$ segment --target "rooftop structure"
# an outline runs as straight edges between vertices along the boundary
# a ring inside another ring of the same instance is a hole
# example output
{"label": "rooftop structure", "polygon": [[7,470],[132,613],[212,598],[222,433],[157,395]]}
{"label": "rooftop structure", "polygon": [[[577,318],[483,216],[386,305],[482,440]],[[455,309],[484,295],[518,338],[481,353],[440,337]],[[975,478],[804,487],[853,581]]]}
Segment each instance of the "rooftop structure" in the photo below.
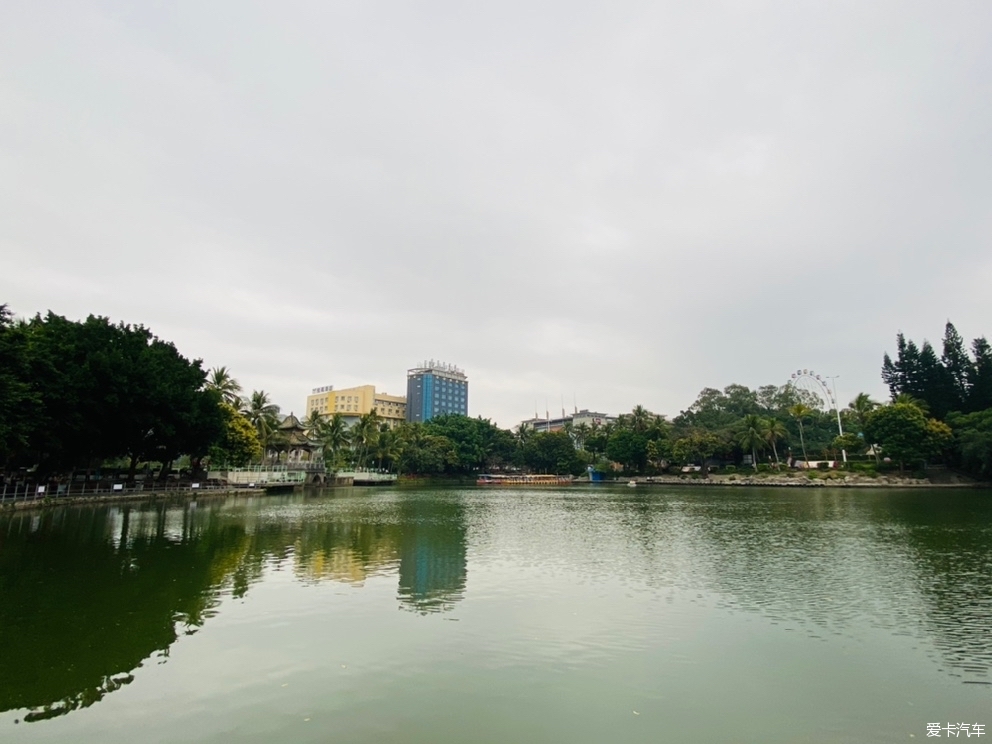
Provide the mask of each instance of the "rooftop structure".
{"label": "rooftop structure", "polygon": [[604,413],[592,412],[586,409],[577,410],[572,414],[564,414],[560,416],[552,417],[548,415],[525,420],[521,422],[520,426],[526,426],[537,432],[551,432],[564,430],[568,424],[574,427],[585,425],[590,427],[599,426],[616,422],[618,417]]}

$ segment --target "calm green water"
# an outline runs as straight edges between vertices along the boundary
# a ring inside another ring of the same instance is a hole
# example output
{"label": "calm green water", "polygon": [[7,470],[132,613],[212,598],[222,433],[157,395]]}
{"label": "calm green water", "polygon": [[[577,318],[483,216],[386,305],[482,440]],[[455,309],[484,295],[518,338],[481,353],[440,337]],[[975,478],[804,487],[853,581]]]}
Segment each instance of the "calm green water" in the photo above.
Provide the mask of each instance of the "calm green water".
{"label": "calm green water", "polygon": [[910,491],[576,488],[565,490],[342,490],[317,494],[206,501],[193,505],[80,508],[0,517],[0,741],[117,742],[880,742],[924,739],[928,722],[982,724],[992,733],[992,492]]}

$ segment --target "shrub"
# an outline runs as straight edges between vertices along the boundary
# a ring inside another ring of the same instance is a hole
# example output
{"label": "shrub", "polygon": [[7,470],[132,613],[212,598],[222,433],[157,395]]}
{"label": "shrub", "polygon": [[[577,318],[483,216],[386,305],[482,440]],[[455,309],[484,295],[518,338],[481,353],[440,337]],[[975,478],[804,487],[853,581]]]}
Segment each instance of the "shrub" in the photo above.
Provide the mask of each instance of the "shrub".
{"label": "shrub", "polygon": [[767,473],[771,471],[771,466],[766,463],[762,463],[757,465],[757,472],[762,473]]}
{"label": "shrub", "polygon": [[727,473],[732,473],[736,472],[736,466],[734,465],[727,465],[723,470]]}

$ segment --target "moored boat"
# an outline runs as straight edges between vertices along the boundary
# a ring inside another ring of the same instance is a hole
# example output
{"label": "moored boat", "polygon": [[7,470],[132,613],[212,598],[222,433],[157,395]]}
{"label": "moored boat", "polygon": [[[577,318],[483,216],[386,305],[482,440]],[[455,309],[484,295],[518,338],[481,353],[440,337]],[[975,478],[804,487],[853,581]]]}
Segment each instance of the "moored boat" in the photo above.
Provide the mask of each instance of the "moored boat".
{"label": "moored boat", "polygon": [[553,486],[570,485],[574,482],[572,476],[563,476],[551,474],[480,474],[477,480],[477,485],[498,486]]}

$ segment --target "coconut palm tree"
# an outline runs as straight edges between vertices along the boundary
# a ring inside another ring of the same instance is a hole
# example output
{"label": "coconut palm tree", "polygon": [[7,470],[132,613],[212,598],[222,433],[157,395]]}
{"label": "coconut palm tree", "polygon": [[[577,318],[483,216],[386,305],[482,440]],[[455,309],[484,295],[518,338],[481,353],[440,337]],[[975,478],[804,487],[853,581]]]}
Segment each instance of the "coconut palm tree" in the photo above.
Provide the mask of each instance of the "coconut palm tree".
{"label": "coconut palm tree", "polygon": [[893,399],[893,404],[908,404],[916,407],[926,415],[929,414],[929,405],[926,401],[916,397],[908,393],[901,393]]}
{"label": "coconut palm tree", "polygon": [[318,410],[314,409],[307,416],[302,423],[309,436],[313,438],[320,438],[321,432],[327,421],[324,417]]}
{"label": "coconut palm tree", "polygon": [[638,403],[626,418],[628,424],[632,430],[638,433],[643,433],[651,423],[652,415],[648,410]]}
{"label": "coconut palm tree", "polygon": [[585,442],[591,431],[590,425],[584,422],[574,427],[573,432],[572,432],[577,448],[584,450]]}
{"label": "coconut palm tree", "polygon": [[[859,432],[864,436],[868,415],[874,410],[879,407],[880,404],[872,399],[867,393],[859,393],[850,403],[846,412],[853,418],[857,425]],[[877,449],[872,445],[871,450],[874,455],[877,463],[879,460]]]}
{"label": "coconut palm tree", "polygon": [[380,419],[374,407],[369,413],[361,416],[358,421],[351,429],[351,438],[357,461],[358,468],[364,467],[369,453],[374,450],[378,439]]}
{"label": "coconut palm tree", "polygon": [[253,391],[246,403],[247,410],[246,414],[249,421],[255,428],[263,449],[263,459],[268,455],[267,451],[278,428],[279,420],[279,406],[272,403],[266,391]]}
{"label": "coconut palm tree", "polygon": [[211,368],[204,386],[210,390],[215,390],[220,394],[223,401],[238,409],[241,401],[240,395],[242,388],[239,382],[232,377],[226,366]]}
{"label": "coconut palm tree", "polygon": [[401,442],[398,432],[390,428],[388,424],[383,423],[380,426],[378,438],[376,445],[376,458],[380,468],[387,468],[391,469],[400,456],[401,448]]}
{"label": "coconut palm tree", "polygon": [[563,424],[563,431],[572,439],[573,443],[575,442],[574,429],[574,424],[572,420],[566,420]]}
{"label": "coconut palm tree", "polygon": [[773,417],[765,420],[762,431],[763,437],[766,443],[772,447],[775,460],[776,466],[780,466],[780,461],[777,451],[777,442],[783,440],[787,436],[788,431],[784,423],[778,419]]}
{"label": "coconut palm tree", "polygon": [[802,403],[797,403],[789,408],[789,413],[798,421],[800,434],[801,443],[804,459],[808,466],[809,460],[805,446],[803,420],[812,414],[812,409]]}
{"label": "coconut palm tree", "polygon": [[752,466],[757,472],[757,455],[758,451],[763,449],[766,442],[764,435],[765,423],[757,414],[747,414],[742,421],[742,428],[738,436],[738,441],[741,446],[752,451]]}
{"label": "coconut palm tree", "polygon": [[336,468],[339,462],[341,453],[350,442],[350,433],[341,413],[336,411],[331,418],[324,422],[320,437],[322,443],[325,463],[330,463],[332,468]]}

